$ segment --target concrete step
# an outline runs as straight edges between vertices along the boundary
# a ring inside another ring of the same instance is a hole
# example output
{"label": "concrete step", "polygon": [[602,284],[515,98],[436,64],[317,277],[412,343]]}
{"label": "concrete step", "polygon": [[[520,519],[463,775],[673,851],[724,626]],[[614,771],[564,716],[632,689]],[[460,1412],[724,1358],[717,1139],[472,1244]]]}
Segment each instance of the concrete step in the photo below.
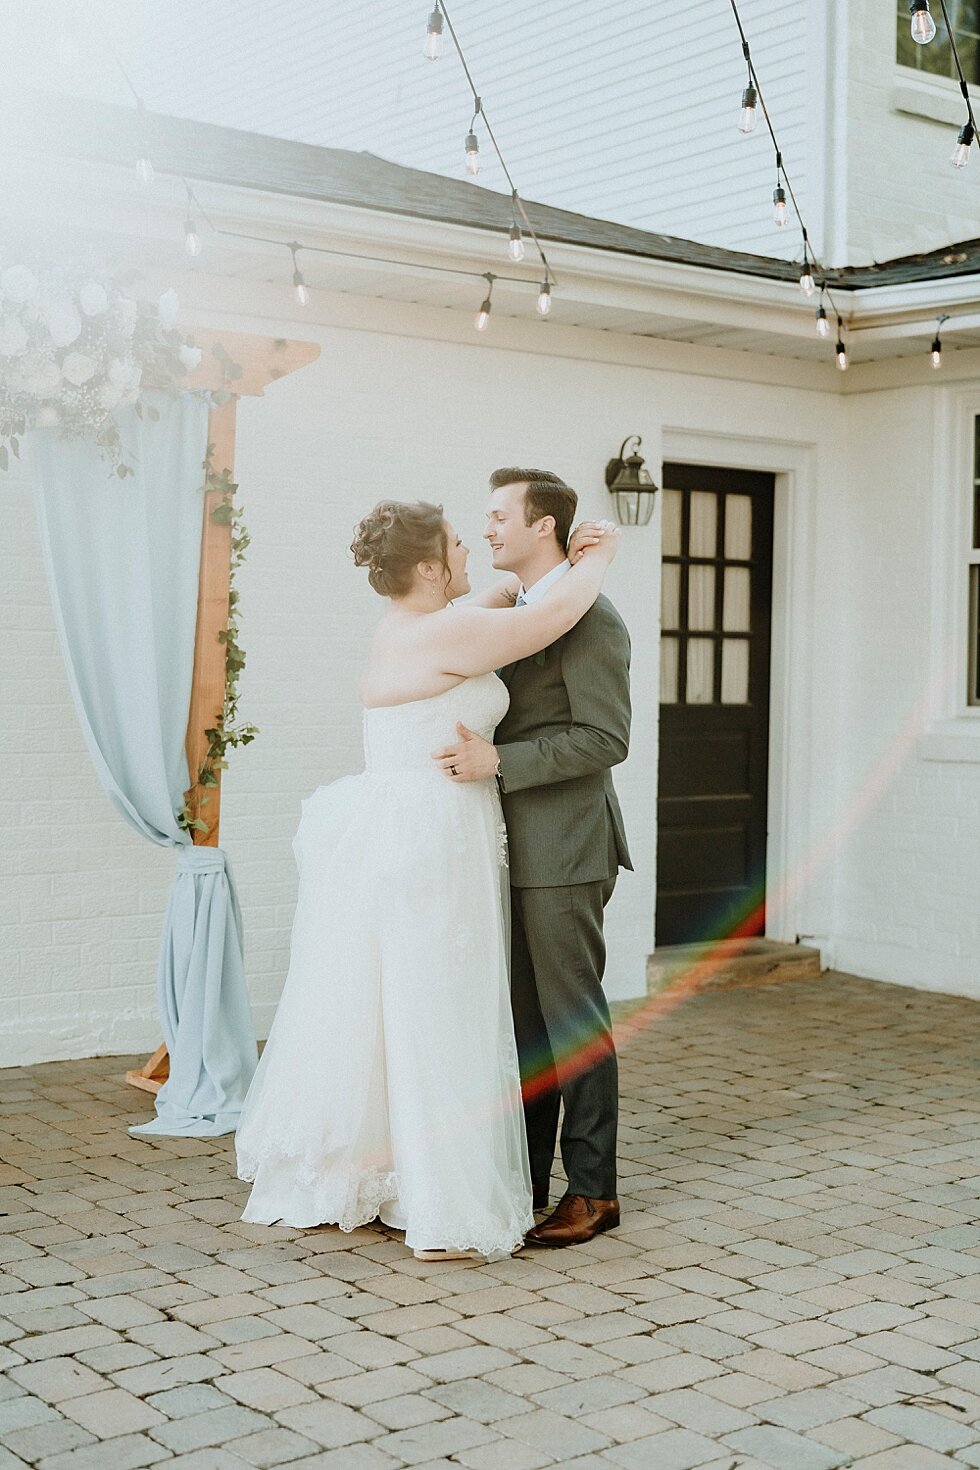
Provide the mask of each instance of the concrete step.
{"label": "concrete step", "polygon": [[679,985],[696,991],[771,984],[813,978],[822,972],[820,952],[816,948],[754,938],[749,940],[728,939],[705,944],[678,945],[659,948],[648,958],[647,969],[648,994],[657,994]]}

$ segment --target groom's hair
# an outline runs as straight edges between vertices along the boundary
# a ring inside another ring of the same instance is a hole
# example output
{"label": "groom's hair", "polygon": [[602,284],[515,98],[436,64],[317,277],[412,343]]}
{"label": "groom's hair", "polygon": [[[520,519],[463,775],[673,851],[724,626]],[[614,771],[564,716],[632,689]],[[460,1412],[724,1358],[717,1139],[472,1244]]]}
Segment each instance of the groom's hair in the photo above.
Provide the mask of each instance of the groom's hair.
{"label": "groom's hair", "polygon": [[552,516],[555,521],[555,536],[563,550],[567,545],[575,515],[578,499],[576,492],[557,475],[548,471],[510,467],[502,467],[492,472],[489,482],[492,490],[522,482],[526,485],[524,505],[526,525],[530,526],[545,516]]}

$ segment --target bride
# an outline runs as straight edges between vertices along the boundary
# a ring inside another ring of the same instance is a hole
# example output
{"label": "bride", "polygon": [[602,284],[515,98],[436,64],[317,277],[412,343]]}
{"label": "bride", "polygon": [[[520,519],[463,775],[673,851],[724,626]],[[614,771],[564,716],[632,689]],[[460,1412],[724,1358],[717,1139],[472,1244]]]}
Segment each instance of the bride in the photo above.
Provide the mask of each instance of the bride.
{"label": "bride", "polygon": [[569,572],[535,604],[515,607],[507,584],[459,607],[451,603],[468,592],[468,551],[436,506],[383,501],[357,527],[352,550],[374,590],[390,601],[371,644],[359,689],[364,711],[365,771],[319,788],[304,803],[294,846],[300,880],[288,975],[270,1035],[245,1104],[236,1140],[239,1178],[254,1181],[243,1220],[305,1228],[332,1222],[348,1232],[380,1216],[421,1259],[510,1256],[533,1223],[517,1057],[509,999],[502,878],[507,845],[495,782],[448,782],[431,755],[454,736],[457,720],[490,740],[509,703],[506,688],[492,671],[538,652],[566,633],[594,603],[620,537],[613,528],[592,536]]}

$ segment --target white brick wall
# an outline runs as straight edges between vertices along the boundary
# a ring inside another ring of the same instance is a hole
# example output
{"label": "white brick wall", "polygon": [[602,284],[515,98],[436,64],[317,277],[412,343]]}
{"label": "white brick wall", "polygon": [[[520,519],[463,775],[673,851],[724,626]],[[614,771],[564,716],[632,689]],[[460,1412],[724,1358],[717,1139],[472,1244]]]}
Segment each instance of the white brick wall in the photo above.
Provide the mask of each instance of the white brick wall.
{"label": "white brick wall", "polygon": [[[259,740],[234,756],[225,780],[222,838],[238,874],[246,926],[246,968],[260,1033],[264,1033],[285,973],[295,888],[291,843],[301,799],[319,784],[360,766],[360,722],[355,696],[356,670],[379,605],[345,553],[355,519],[381,495],[442,499],[472,547],[476,570],[486,566],[480,538],[487,471],[514,459],[554,466],[583,492],[583,512],[604,513],[603,464],[628,431],[640,432],[654,468],[661,429],[710,434],[715,462],[744,462],[743,441],[766,445],[765,466],[800,462],[793,492],[803,554],[792,570],[798,602],[786,660],[797,690],[789,709],[791,841],[803,846],[803,878],[794,908],[801,932],[816,935],[836,962],[879,977],[980,993],[972,961],[978,935],[974,882],[980,824],[980,767],[923,762],[910,746],[877,801],[858,808],[854,794],[931,679],[932,537],[929,390],[897,390],[854,398],[715,375],[716,357],[705,351],[703,375],[662,371],[651,343],[647,367],[589,360],[589,334],[573,334],[576,357],[538,353],[534,328],[502,323],[496,339],[453,341],[445,313],[387,306],[383,320],[402,335],[386,335],[366,308],[363,331],[322,326],[320,361],[240,406],[237,471],[253,543],[241,580],[247,668],[242,681],[242,712],[262,728]],[[4,842],[0,922],[3,1006],[0,1063],[153,1047],[158,1037],[153,990],[156,950],[174,858],[138,838],[113,814],[90,769],[60,665],[27,484],[21,474],[0,485],[0,827]],[[657,527],[629,532],[609,588],[634,634],[634,752],[618,778],[638,872],[620,880],[609,920],[611,994],[637,994],[653,931],[659,558]],[[255,317],[227,322],[240,330],[290,333],[293,323]],[[595,334],[596,352],[610,353],[610,334]],[[432,336],[413,335],[424,319]]]}
{"label": "white brick wall", "polygon": [[[980,728],[975,729],[975,759],[956,763],[923,759],[917,739],[942,700],[932,692],[943,682],[943,664],[937,665],[932,624],[945,579],[966,596],[965,547],[951,547],[948,565],[934,563],[933,548],[949,541],[941,521],[961,518],[955,500],[969,497],[970,487],[947,476],[943,446],[936,441],[936,415],[943,389],[912,388],[851,399],[848,409],[852,493],[840,501],[840,582],[847,590],[850,630],[848,654],[841,671],[841,702],[848,715],[838,734],[838,806],[841,834],[837,873],[835,963],[863,974],[926,987],[980,995],[980,905],[976,880],[980,871]],[[956,669],[960,652],[940,636],[941,660]],[[954,674],[949,707],[959,702],[961,683]]]}

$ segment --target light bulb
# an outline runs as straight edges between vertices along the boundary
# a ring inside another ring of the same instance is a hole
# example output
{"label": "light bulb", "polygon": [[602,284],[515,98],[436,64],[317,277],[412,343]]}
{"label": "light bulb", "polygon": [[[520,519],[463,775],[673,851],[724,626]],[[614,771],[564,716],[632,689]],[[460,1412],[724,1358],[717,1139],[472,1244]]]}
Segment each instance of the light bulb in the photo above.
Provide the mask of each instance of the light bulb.
{"label": "light bulb", "polygon": [[814,294],[815,286],[814,279],[810,269],[809,263],[805,261],[799,281],[800,287],[806,297],[809,298]]}
{"label": "light bulb", "polygon": [[540,286],[536,306],[537,313],[544,318],[550,316],[551,306],[551,286],[550,281],[545,280]]}
{"label": "light bulb", "polygon": [[509,232],[509,238],[508,253],[511,260],[516,263],[522,261],[526,255],[521,230],[515,221]]}
{"label": "light bulb", "polygon": [[931,349],[931,362],[934,369],[940,368],[942,363],[942,345],[938,334],[933,341]]}
{"label": "light bulb", "polygon": [[297,268],[293,274],[293,280],[295,299],[299,305],[304,306],[308,305],[308,291],[302,274]]}
{"label": "light bulb", "polygon": [[959,168],[965,167],[969,160],[970,152],[975,136],[972,123],[968,121],[963,125],[958,134],[956,143],[950,157],[950,161],[954,167]]}
{"label": "light bulb", "polygon": [[756,112],[757,98],[757,92],[753,86],[749,85],[743,90],[741,108],[737,126],[739,131],[745,134],[751,133],[756,125],[757,116]]}
{"label": "light bulb", "polygon": [[830,330],[829,322],[825,308],[821,304],[816,311],[816,330],[818,335],[822,338],[828,338]]}
{"label": "light bulb", "polygon": [[483,302],[475,320],[475,326],[477,331],[485,331],[488,326],[492,305],[489,295]]}
{"label": "light bulb", "polygon": [[848,363],[846,348],[843,340],[838,339],[835,349],[838,368],[843,371],[847,371]]}
{"label": "light bulb", "polygon": [[427,59],[435,61],[441,58],[443,54],[443,16],[440,8],[434,8],[428,19],[425,45],[423,54]]}
{"label": "light bulb", "polygon": [[137,135],[139,142],[139,152],[135,165],[138,178],[143,184],[148,185],[152,184],[154,179],[154,169],[148,153],[147,143],[148,135],[148,120],[145,105],[138,97],[136,106],[137,128]]}
{"label": "light bulb", "polygon": [[910,28],[912,39],[918,44],[926,44],[933,40],[936,33],[936,25],[930,13],[929,6],[929,0],[910,0],[909,8],[911,16]]}
{"label": "light bulb", "polygon": [[774,216],[774,223],[779,227],[785,226],[788,220],[788,215],[785,190],[779,184],[774,190],[773,194]]}
{"label": "light bulb", "polygon": [[479,144],[475,134],[471,131],[466,135],[465,146],[465,159],[467,172],[472,176],[477,176],[480,171]]}
{"label": "light bulb", "polygon": [[202,243],[196,228],[196,221],[189,215],[184,224],[185,236],[185,249],[187,254],[192,257],[200,255],[202,248]]}

